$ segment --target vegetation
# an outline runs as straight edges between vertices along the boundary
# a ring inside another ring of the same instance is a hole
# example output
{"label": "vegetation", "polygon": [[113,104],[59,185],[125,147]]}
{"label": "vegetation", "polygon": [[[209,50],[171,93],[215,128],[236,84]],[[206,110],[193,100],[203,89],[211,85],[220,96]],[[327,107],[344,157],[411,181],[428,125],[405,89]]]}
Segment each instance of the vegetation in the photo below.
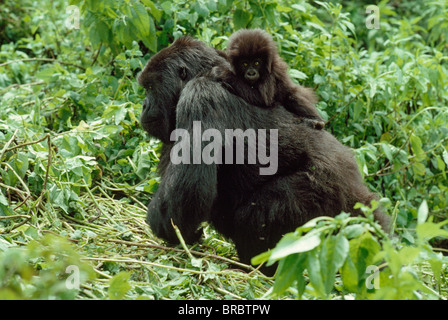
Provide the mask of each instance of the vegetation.
{"label": "vegetation", "polygon": [[[366,27],[366,3],[357,1],[229,0],[158,1],[140,0],[7,1],[0,3],[0,296],[4,299],[347,299],[448,299],[446,240],[448,236],[448,70],[448,1],[438,0],[429,2],[392,0],[379,2],[379,30]],[[202,242],[193,246],[169,247],[154,236],[145,222],[146,207],[160,180],[156,172],[160,142],[147,137],[138,122],[144,92],[137,84],[135,78],[150,56],[184,34],[190,34],[215,47],[224,49],[229,35],[242,27],[260,27],[270,32],[277,41],[282,57],[288,62],[293,79],[315,89],[320,99],[318,107],[327,121],[327,129],[345,144],[353,148],[366,182],[383,197],[380,201],[394,220],[394,236],[387,237],[372,219],[371,209],[364,208],[365,217],[351,217],[343,213],[336,218],[320,217],[286,235],[273,250],[253,258],[254,263],[280,263],[276,278],[267,278],[251,266],[239,265],[233,245],[206,225]]]}

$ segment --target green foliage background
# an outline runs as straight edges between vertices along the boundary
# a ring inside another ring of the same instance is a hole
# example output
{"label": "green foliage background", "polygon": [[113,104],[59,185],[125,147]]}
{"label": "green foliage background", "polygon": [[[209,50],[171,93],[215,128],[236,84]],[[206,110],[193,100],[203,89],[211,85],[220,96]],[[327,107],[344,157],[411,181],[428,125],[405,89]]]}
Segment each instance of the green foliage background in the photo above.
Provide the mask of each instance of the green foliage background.
{"label": "green foliage background", "polygon": [[[242,299],[265,298],[340,299],[447,299],[447,259],[441,253],[446,253],[448,188],[447,170],[448,164],[448,1],[379,1],[380,29],[366,28],[366,7],[371,3],[348,0],[327,2],[279,0],[265,1],[198,0],[188,1],[115,0],[55,1],[5,0],[0,8],[0,298],[27,299]],[[147,137],[138,123],[144,93],[134,79],[150,56],[184,34],[190,34],[215,47],[225,49],[229,34],[242,27],[260,27],[271,33],[277,41],[280,53],[290,66],[290,76],[301,84],[315,88],[320,100],[318,107],[327,122],[327,130],[353,149],[365,180],[372,190],[382,195],[381,203],[394,220],[394,237],[386,237],[372,220],[368,208],[365,217],[318,218],[285,237],[275,249],[254,259],[258,263],[279,261],[280,267],[275,279],[267,278],[251,267],[231,262],[236,254],[232,245],[207,225],[204,230],[204,241],[192,247],[169,248],[153,235],[145,223],[145,208],[160,181],[156,171],[161,143]],[[379,267],[380,288],[368,289],[365,284],[370,275],[365,269],[370,265]],[[80,286],[69,289],[67,266],[78,266]],[[80,11],[79,28],[72,28],[76,8]]]}

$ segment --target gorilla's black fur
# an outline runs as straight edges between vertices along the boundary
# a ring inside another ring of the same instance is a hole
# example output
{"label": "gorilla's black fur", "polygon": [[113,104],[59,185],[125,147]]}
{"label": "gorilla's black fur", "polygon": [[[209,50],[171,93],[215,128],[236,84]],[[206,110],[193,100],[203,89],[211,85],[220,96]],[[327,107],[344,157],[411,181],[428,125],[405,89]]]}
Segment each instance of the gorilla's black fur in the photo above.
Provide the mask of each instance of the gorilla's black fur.
{"label": "gorilla's black fur", "polygon": [[[147,221],[156,235],[173,243],[178,242],[170,220],[179,227],[185,240],[189,243],[197,241],[200,235],[198,228],[201,222],[208,221],[220,232],[234,241],[241,261],[248,263],[253,256],[275,246],[283,234],[291,231],[314,217],[325,215],[334,216],[343,211],[359,214],[353,207],[357,201],[368,205],[375,197],[363,183],[351,150],[344,146],[325,130],[315,130],[303,123],[299,123],[282,107],[267,109],[249,105],[242,99],[230,93],[219,83],[206,74],[214,66],[228,63],[217,51],[192,38],[183,37],[151,58],[139,77],[139,82],[147,91],[141,118],[142,127],[151,135],[160,139],[164,143],[159,168],[162,180],[157,191],[149,205]],[[191,136],[193,121],[201,121],[202,129],[216,128],[224,135],[224,129],[278,129],[278,172],[274,175],[259,175],[260,164],[186,164],[173,164],[170,160],[170,151],[173,145],[169,134],[176,128],[187,129]],[[386,230],[389,222],[388,217],[378,210],[374,213],[377,219]]]}

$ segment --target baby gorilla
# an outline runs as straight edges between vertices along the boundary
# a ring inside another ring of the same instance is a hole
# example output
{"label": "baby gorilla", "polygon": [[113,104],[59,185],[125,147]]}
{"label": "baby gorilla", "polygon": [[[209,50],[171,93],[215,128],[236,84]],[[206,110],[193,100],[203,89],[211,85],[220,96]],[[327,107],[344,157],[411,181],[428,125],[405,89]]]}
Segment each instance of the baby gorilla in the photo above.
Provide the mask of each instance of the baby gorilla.
{"label": "baby gorilla", "polygon": [[214,78],[224,84],[231,91],[253,105],[265,107],[272,107],[278,104],[283,105],[286,109],[309,123],[313,128],[322,129],[325,124],[315,106],[317,99],[312,89],[299,86],[293,83],[287,72],[288,67],[278,54],[276,45],[271,36],[261,29],[244,29],[235,33],[230,37],[227,52],[218,52],[229,61],[233,71],[223,66],[214,67],[211,73]]}

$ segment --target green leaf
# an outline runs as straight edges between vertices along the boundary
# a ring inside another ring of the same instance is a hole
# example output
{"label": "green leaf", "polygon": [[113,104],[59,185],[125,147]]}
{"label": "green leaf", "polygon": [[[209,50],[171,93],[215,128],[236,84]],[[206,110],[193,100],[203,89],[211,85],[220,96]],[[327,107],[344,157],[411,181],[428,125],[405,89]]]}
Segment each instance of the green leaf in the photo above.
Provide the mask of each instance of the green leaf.
{"label": "green leaf", "polygon": [[[2,252],[6,250],[10,247],[13,246],[13,245],[4,239],[0,237],[0,252]],[[1,193],[0,196],[1,198]]]}
{"label": "green leaf", "polygon": [[193,10],[199,14],[199,16],[206,17],[208,17],[210,12],[206,5],[200,1],[196,1],[193,7]]}
{"label": "green leaf", "polygon": [[439,155],[437,155],[436,158],[437,163],[437,167],[439,170],[444,171],[446,167],[445,163]]}
{"label": "green leaf", "polygon": [[121,105],[109,105],[106,109],[103,114],[103,118],[107,119],[108,118],[114,118],[115,125],[119,125],[124,119],[127,113],[127,110],[125,106]]}
{"label": "green leaf", "polygon": [[292,8],[299,11],[304,12],[304,13],[308,11],[306,9],[303,5],[299,4],[292,4],[291,7]]}
{"label": "green leaf", "polygon": [[54,185],[50,187],[49,192],[49,198],[51,202],[55,205],[60,207],[62,209],[67,213],[68,213],[68,198],[67,200],[65,194],[62,189],[57,188],[57,185]]}
{"label": "green leaf", "polygon": [[325,82],[326,80],[327,79],[323,76],[316,74],[315,74],[313,78],[314,83],[316,84],[320,84]]}
{"label": "green leaf", "polygon": [[35,74],[35,77],[42,80],[46,82],[50,82],[51,79],[56,72],[57,72],[55,67],[48,67],[50,68],[46,68],[39,71]]}
{"label": "green leaf", "polygon": [[443,159],[446,165],[448,166],[448,153],[446,149],[444,147],[444,150],[442,154]]}
{"label": "green leaf", "polygon": [[366,267],[375,263],[377,258],[376,255],[381,251],[381,247],[375,238],[370,233],[366,232],[359,237],[349,241],[349,252],[341,269],[341,277],[345,288],[351,292],[359,292],[363,283],[363,279],[365,276]]}
{"label": "green leaf", "polygon": [[297,254],[295,255],[291,255],[280,261],[275,281],[273,288],[273,292],[279,295],[281,294],[292,285],[295,280],[297,280],[301,283],[305,282],[303,274],[304,269],[306,260],[306,254]]}
{"label": "green leaf", "polygon": [[349,252],[349,244],[348,240],[344,237],[342,233],[341,233],[336,236],[336,238],[335,245],[333,255],[333,265],[336,270],[342,267]]}
{"label": "green leaf", "polygon": [[424,176],[426,173],[426,168],[424,164],[420,163],[414,163],[412,166],[412,168],[415,174],[417,175]]}
{"label": "green leaf", "polygon": [[131,288],[129,281],[131,274],[127,272],[121,272],[119,273],[109,280],[109,287],[108,291],[109,299],[112,300],[118,300],[123,299],[126,294]]}
{"label": "green leaf", "polygon": [[307,255],[307,269],[309,274],[310,282],[312,286],[316,291],[317,295],[320,297],[327,297],[322,277],[322,274],[320,260],[318,259],[318,255],[316,250],[312,250],[314,251],[310,251]]}
{"label": "green leaf", "polygon": [[364,226],[363,226],[360,224],[353,224],[355,225],[350,225],[343,229],[343,232],[346,237],[346,238],[351,239],[355,238],[361,235],[365,230]]}
{"label": "green leaf", "polygon": [[9,205],[8,201],[4,195],[3,196],[3,192],[4,191],[0,190],[0,204],[4,204],[2,205],[7,206]]}
{"label": "green leaf", "polygon": [[341,23],[347,27],[351,32],[354,36],[355,34],[356,36],[355,27],[350,21],[346,20],[342,20]]}
{"label": "green leaf", "polygon": [[110,28],[104,21],[98,20],[93,23],[89,33],[89,38],[93,45],[96,45],[103,41],[107,43],[110,43],[112,39]]}
{"label": "green leaf", "polygon": [[150,50],[155,51],[157,50],[157,40],[154,23],[153,19],[149,16],[147,11],[143,5],[137,2],[131,9],[132,19],[131,21],[133,25],[137,30],[138,34],[137,37],[143,41],[143,42]]}
{"label": "green leaf", "polygon": [[289,74],[292,78],[300,80],[305,80],[307,77],[307,75],[302,72],[295,69],[290,69],[289,72]]}
{"label": "green leaf", "polygon": [[240,9],[236,9],[234,14],[233,17],[233,21],[235,29],[236,30],[243,28],[246,28],[251,18],[251,14],[248,12]]}
{"label": "green leaf", "polygon": [[345,261],[344,265],[341,269],[341,276],[344,286],[348,291],[353,292],[357,292],[358,290],[359,279],[358,276],[358,271],[351,257],[349,256],[348,256]]}
{"label": "green leaf", "polygon": [[136,27],[139,32],[141,36],[146,36],[149,32],[149,18],[150,18],[145,8],[141,3],[138,2],[134,3],[134,4],[131,9],[132,19],[132,24]]}
{"label": "green leaf", "polygon": [[218,0],[208,0],[206,3],[207,8],[211,11],[217,11],[218,9]]}
{"label": "green leaf", "polygon": [[348,254],[349,250],[349,243],[347,239],[341,233],[336,236],[330,236],[326,238],[321,247],[320,258],[320,262],[322,270],[322,276],[324,280],[325,290],[326,294],[330,293],[334,285],[336,273],[338,269],[342,267]]}
{"label": "green leaf", "polygon": [[254,265],[258,265],[264,262],[268,261],[271,254],[271,251],[267,251],[257,255],[251,259],[251,264]]}
{"label": "green leaf", "polygon": [[385,143],[381,143],[382,148],[388,160],[391,161],[393,160],[393,156],[392,151],[389,145],[390,144]]}
{"label": "green leaf", "polygon": [[147,41],[145,41],[145,43],[151,51],[156,52],[157,50],[157,41],[156,28],[154,22],[154,21],[151,17],[149,20],[150,28],[149,37]]}
{"label": "green leaf", "polygon": [[281,6],[280,4],[277,4],[276,10],[279,12],[283,12],[288,13],[294,10],[290,7]]}
{"label": "green leaf", "polygon": [[441,255],[433,254],[431,254],[431,259],[430,257],[429,262],[434,273],[434,276],[435,280],[439,282],[439,283],[443,281],[441,277],[442,270],[443,266],[443,259]]}
{"label": "green leaf", "polygon": [[202,267],[203,259],[199,258],[192,258],[191,261],[192,266],[195,267],[200,268]]}
{"label": "green leaf", "polygon": [[191,25],[195,25],[199,17],[198,13],[196,12],[191,13],[193,14],[188,15],[188,20]]}
{"label": "green leaf", "polygon": [[424,223],[425,222],[426,222],[428,215],[428,206],[426,200],[423,200],[418,210],[417,221],[417,222],[419,225]]}
{"label": "green leaf", "polygon": [[141,0],[144,5],[149,8],[152,15],[156,20],[158,22],[160,21],[162,17],[163,11],[158,9],[153,2],[154,1],[148,0]]}
{"label": "green leaf", "polygon": [[272,25],[275,25],[277,22],[275,18],[276,5],[272,3],[271,4],[267,4],[264,9],[264,15],[268,23]]}
{"label": "green leaf", "polygon": [[415,159],[418,161],[422,161],[425,160],[426,156],[422,148],[422,143],[421,139],[417,136],[413,134],[412,134],[410,138],[411,149],[416,157]]}
{"label": "green leaf", "polygon": [[292,233],[288,233],[283,237],[272,251],[269,260],[268,265],[270,265],[274,262],[287,256],[291,254],[310,251],[319,245],[321,241],[319,235],[307,235],[300,237]]}
{"label": "green leaf", "polygon": [[421,249],[417,247],[405,246],[407,247],[403,247],[399,252],[400,258],[402,265],[407,265],[413,262],[415,259],[419,254],[421,250]]}
{"label": "green leaf", "polygon": [[439,237],[439,236],[448,238],[448,231],[443,229],[442,228],[443,225],[448,222],[448,220],[446,220],[442,222],[437,224],[432,222],[427,222],[417,225],[416,229],[417,235],[420,241],[427,241],[435,237]]}
{"label": "green leaf", "polygon": [[173,3],[170,1],[166,1],[162,3],[160,5],[165,13],[170,16],[171,16],[175,8],[174,7],[174,3]]}

